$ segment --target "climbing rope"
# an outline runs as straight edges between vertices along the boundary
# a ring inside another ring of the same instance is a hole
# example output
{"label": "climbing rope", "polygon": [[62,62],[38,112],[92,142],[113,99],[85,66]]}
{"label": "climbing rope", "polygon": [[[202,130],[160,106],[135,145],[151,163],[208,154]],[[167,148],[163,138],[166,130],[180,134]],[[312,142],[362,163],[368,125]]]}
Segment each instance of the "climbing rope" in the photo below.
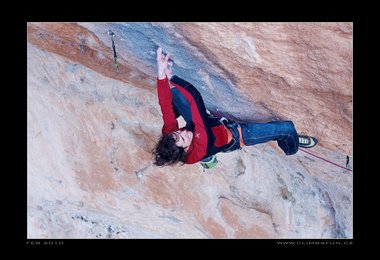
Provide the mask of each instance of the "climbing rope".
{"label": "climbing rope", "polygon": [[300,150],[311,155],[316,157],[327,162],[339,167],[352,172],[352,170],[337,164],[321,157],[314,154],[310,152],[306,151],[303,149],[299,148],[299,150]]}

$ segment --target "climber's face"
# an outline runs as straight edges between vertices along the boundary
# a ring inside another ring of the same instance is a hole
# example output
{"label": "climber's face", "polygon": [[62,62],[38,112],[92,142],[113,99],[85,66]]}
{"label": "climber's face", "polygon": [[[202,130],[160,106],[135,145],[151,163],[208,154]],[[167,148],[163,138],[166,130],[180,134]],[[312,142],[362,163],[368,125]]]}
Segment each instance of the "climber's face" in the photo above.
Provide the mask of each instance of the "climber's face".
{"label": "climber's face", "polygon": [[183,130],[179,130],[173,133],[174,137],[175,137],[176,143],[177,146],[185,148],[185,150],[186,152],[191,143],[193,138],[193,133],[190,131],[185,129]]}

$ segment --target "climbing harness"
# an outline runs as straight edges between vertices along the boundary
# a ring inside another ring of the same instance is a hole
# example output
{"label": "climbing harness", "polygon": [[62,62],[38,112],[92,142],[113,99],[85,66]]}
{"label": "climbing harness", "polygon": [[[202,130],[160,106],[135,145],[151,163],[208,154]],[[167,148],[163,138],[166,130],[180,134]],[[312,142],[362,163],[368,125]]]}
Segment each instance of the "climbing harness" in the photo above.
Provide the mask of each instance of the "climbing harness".
{"label": "climbing harness", "polygon": [[306,151],[303,149],[300,148],[298,149],[313,156],[315,156],[315,157],[325,161],[339,167],[352,172],[352,170],[347,168],[347,167],[348,166],[346,161],[346,168],[342,166],[328,160],[314,154],[310,152]]}
{"label": "climbing harness", "polygon": [[[198,162],[202,165],[203,169],[203,171],[204,173],[206,169],[210,169],[214,167],[215,167],[218,162],[216,154],[214,154]],[[220,112],[216,118],[217,118],[225,127],[228,121],[225,117],[220,117]],[[206,110],[206,111],[209,116],[216,117],[210,113],[210,111]]]}
{"label": "climbing harness", "polygon": [[113,52],[114,56],[114,64],[115,68],[118,68],[117,57],[116,51],[115,48],[114,40],[115,34],[110,30],[109,29],[108,33],[111,37],[112,43]]}
{"label": "climbing harness", "polygon": [[[204,173],[206,169],[210,169],[216,166],[218,162],[218,160],[216,154],[207,157],[200,161],[198,162],[202,165],[203,169],[203,171]],[[206,111],[209,116],[217,118],[221,124],[222,124],[226,127],[227,127],[228,119],[224,118],[226,117],[221,117],[219,111],[216,117],[207,110]],[[231,147],[235,144],[235,139],[232,139],[234,142],[230,147]]]}

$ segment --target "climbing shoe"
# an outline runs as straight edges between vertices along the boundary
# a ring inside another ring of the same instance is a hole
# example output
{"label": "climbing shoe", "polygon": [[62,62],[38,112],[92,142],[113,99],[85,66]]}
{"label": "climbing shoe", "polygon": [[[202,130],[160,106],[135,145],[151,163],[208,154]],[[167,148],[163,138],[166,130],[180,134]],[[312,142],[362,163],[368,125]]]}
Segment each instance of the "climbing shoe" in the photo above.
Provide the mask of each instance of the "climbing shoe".
{"label": "climbing shoe", "polygon": [[304,135],[299,135],[299,147],[308,148],[314,147],[318,142],[319,141],[315,138],[310,136]]}

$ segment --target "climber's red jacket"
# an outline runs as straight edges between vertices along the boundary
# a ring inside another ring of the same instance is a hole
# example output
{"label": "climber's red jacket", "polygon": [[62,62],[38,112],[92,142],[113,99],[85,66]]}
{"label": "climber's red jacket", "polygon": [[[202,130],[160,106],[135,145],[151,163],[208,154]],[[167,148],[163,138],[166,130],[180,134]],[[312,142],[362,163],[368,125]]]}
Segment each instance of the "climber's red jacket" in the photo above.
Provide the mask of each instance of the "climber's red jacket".
{"label": "climber's red jacket", "polygon": [[[188,82],[174,75],[170,80],[170,84],[178,89],[184,96],[190,104],[192,119],[194,126],[193,139],[191,144],[188,149],[185,162],[188,164],[193,164],[207,157],[222,151],[228,146],[228,139],[227,130],[223,124],[216,118],[208,114],[201,96],[197,89]],[[170,89],[169,80],[166,78],[161,80],[157,78],[158,96],[159,104],[161,108],[163,120],[164,124],[162,128],[162,133],[165,134],[171,133],[179,130],[178,123],[173,107],[172,101],[173,99]]]}

